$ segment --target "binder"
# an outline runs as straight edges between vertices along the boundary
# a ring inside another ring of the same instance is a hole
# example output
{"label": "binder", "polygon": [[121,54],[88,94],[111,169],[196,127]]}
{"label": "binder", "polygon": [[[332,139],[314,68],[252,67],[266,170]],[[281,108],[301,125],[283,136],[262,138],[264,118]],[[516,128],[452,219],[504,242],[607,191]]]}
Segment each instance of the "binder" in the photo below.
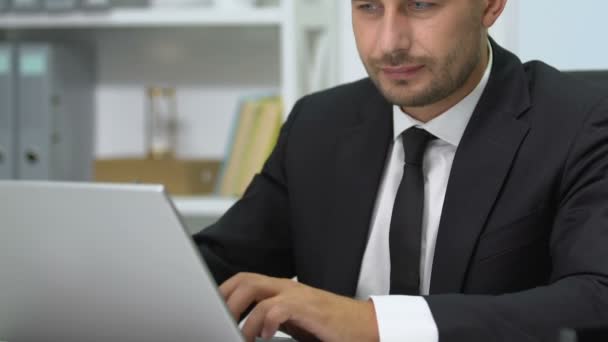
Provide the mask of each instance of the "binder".
{"label": "binder", "polygon": [[242,196],[255,174],[259,173],[262,167],[275,145],[279,134],[282,121],[282,100],[278,97],[263,97],[261,98],[244,100],[236,117],[231,140],[231,144],[229,148],[221,170],[217,190],[218,194],[224,196]]}
{"label": "binder", "polygon": [[92,178],[93,150],[93,76],[90,58],[77,48],[45,43],[23,43],[17,47],[18,65],[17,124],[19,128],[17,148],[17,174],[18,179],[87,181]]}
{"label": "binder", "polygon": [[142,7],[146,7],[150,6],[150,0],[112,0],[112,3],[113,7],[137,8]]}
{"label": "binder", "polygon": [[242,103],[235,119],[235,123],[231,140],[231,145],[228,151],[227,157],[224,163],[220,178],[218,189],[219,194],[223,196],[238,196],[239,194],[237,189],[239,176],[241,171],[243,162],[247,154],[251,138],[251,134],[252,128],[255,122],[255,117],[260,105],[260,100],[245,100]]}
{"label": "binder", "polygon": [[0,0],[0,12],[6,11],[9,10],[10,1],[8,0]]}
{"label": "binder", "polygon": [[15,156],[16,148],[16,138],[15,87],[14,49],[12,44],[0,42],[0,179],[14,179],[16,176]]}
{"label": "binder", "polygon": [[42,9],[42,0],[12,0],[12,9],[18,11],[37,11]]}
{"label": "binder", "polygon": [[60,12],[73,10],[77,9],[77,4],[78,6],[77,0],[46,0],[44,4],[45,9],[51,12]]}
{"label": "binder", "polygon": [[251,130],[248,143],[249,147],[241,167],[236,187],[236,194],[243,195],[256,174],[260,172],[266,160],[269,156],[278,138],[282,121],[282,101],[278,98],[269,98],[263,100],[260,104],[255,116],[255,121]]}
{"label": "binder", "polygon": [[81,4],[80,5],[83,9],[90,10],[104,10],[108,9],[112,7],[112,1],[110,0],[81,0]]}

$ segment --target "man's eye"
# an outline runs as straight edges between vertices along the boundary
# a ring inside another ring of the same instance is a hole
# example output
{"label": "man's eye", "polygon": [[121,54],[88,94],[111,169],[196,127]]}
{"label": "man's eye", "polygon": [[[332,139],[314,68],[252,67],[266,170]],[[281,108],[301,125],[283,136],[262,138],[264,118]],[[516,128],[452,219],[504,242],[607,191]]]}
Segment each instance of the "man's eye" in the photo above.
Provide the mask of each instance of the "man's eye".
{"label": "man's eye", "polygon": [[363,11],[366,12],[374,12],[378,11],[380,7],[378,4],[370,3],[366,3],[357,6],[358,9]]}
{"label": "man's eye", "polygon": [[415,1],[411,1],[410,4],[410,8],[416,11],[421,11],[429,9],[434,6],[434,4],[429,2]]}

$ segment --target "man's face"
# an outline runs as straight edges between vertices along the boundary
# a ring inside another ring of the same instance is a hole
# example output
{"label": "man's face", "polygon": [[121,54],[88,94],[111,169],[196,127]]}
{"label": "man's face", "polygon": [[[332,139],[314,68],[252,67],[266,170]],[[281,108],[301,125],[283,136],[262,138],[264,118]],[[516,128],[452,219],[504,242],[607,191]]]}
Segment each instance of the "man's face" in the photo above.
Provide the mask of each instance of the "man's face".
{"label": "man's face", "polygon": [[398,0],[352,0],[352,15],[354,32],[360,56],[371,79],[390,102],[403,107],[424,107],[438,102],[453,94],[464,86],[475,69],[480,65],[485,44],[485,29],[482,23],[483,8],[481,0],[438,0],[420,1]]}

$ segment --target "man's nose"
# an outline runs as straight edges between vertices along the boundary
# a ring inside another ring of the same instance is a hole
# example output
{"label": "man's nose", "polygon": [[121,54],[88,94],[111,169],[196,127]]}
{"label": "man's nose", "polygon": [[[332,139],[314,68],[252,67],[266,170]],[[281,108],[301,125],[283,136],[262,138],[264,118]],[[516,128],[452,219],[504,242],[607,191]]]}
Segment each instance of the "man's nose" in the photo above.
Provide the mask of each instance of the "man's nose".
{"label": "man's nose", "polygon": [[379,48],[383,54],[389,54],[398,51],[409,51],[411,44],[411,23],[406,16],[402,14],[399,10],[391,10],[386,12],[382,22],[382,24],[378,39]]}

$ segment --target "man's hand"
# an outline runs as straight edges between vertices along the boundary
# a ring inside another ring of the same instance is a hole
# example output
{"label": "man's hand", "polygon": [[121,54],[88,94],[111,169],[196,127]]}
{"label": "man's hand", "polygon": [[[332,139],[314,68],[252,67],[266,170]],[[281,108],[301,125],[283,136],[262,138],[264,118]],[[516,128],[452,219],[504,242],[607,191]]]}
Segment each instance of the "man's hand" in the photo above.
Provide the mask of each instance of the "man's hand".
{"label": "man's hand", "polygon": [[220,291],[224,297],[231,312],[237,321],[251,305],[256,304],[242,330],[247,341],[253,342],[257,336],[269,340],[278,330],[282,330],[300,341],[312,341],[319,340],[327,342],[360,341],[371,341],[375,342],[379,340],[374,307],[371,301],[358,301],[313,288],[288,279],[278,279],[255,274],[242,273],[233,277],[220,286]]}

